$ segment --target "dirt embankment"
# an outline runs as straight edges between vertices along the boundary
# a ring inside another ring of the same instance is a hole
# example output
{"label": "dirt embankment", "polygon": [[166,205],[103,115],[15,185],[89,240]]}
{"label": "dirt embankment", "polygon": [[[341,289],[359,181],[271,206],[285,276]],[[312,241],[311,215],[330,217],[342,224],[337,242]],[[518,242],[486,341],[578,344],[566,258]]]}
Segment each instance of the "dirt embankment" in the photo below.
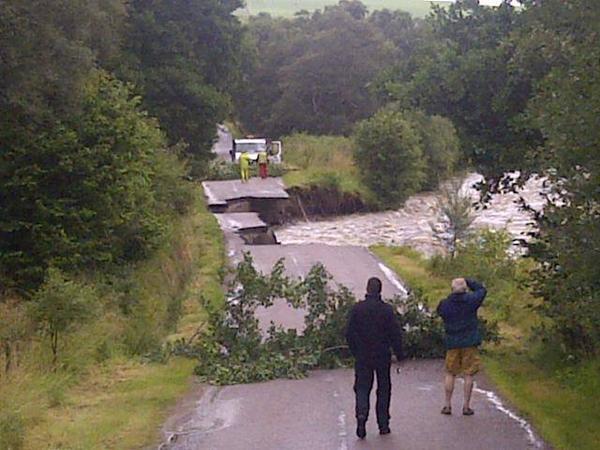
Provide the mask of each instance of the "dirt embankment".
{"label": "dirt embankment", "polygon": [[285,213],[285,221],[293,220],[298,218],[309,219],[351,214],[361,212],[371,212],[377,209],[374,205],[369,204],[357,193],[344,192],[335,187],[327,187],[315,185],[304,187],[294,187],[287,189],[290,198]]}

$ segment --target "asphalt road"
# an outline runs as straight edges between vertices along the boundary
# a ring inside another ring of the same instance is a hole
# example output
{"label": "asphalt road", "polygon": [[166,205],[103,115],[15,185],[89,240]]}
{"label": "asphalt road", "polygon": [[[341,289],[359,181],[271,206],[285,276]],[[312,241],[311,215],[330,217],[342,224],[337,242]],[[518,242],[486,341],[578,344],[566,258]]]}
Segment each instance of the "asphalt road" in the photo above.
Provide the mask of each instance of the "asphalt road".
{"label": "asphalt road", "polygon": [[[185,399],[187,408],[179,408],[180,415],[174,415],[165,426],[163,434],[167,443],[163,449],[249,450],[253,449],[274,450],[434,450],[438,449],[475,450],[514,450],[543,447],[518,421],[498,409],[499,405],[487,397],[494,394],[480,387],[473,394],[472,405],[476,412],[471,418],[457,414],[445,416],[440,414],[443,395],[440,379],[442,372],[442,361],[405,362],[401,367],[401,373],[392,375],[391,435],[379,436],[374,415],[370,417],[367,426],[367,437],[363,442],[355,437],[353,385],[353,372],[349,370],[316,371],[304,380],[278,380],[256,384],[198,389],[194,396]],[[460,411],[461,403],[456,399],[454,409]]]}
{"label": "asphalt road", "polygon": [[[283,257],[287,275],[296,278],[305,277],[315,264],[322,263],[333,277],[333,284],[342,285],[351,290],[357,299],[364,297],[366,283],[371,276],[378,276],[382,281],[382,289],[384,297],[391,297],[395,295],[405,295],[406,291],[393,272],[383,265],[380,260],[365,248],[352,246],[332,246],[321,244],[310,244],[306,245],[278,245],[242,246],[241,251],[250,252],[253,258],[255,267],[263,273],[269,273],[274,264]],[[262,330],[267,330],[272,322],[287,328],[303,329],[304,312],[290,307],[285,300],[276,300],[273,306],[267,309],[259,308],[256,313]]]}
{"label": "asphalt road", "polygon": [[213,148],[213,152],[217,154],[217,158],[222,159],[227,161],[231,161],[230,151],[233,145],[232,134],[222,125],[218,125],[217,130],[218,135],[218,139]]}
{"label": "asphalt road", "polygon": [[[393,375],[391,436],[379,436],[374,416],[369,420],[367,440],[361,441],[355,437],[353,371],[346,369],[312,372],[308,378],[300,380],[279,380],[263,383],[222,387],[200,386],[179,405],[163,429],[164,449],[189,450],[193,449],[236,450],[346,450],[350,449],[375,450],[399,449],[414,450],[480,450],[484,449],[513,450],[533,448],[545,448],[526,422],[509,409],[485,383],[474,392],[472,405],[477,413],[471,418],[458,414],[448,417],[440,414],[443,398],[443,361],[421,361],[403,362],[401,373]],[[267,272],[280,257],[285,257],[287,274],[294,276],[303,276],[315,262],[322,262],[334,277],[335,282],[347,285],[357,296],[361,296],[368,276],[381,276],[385,296],[403,292],[398,280],[365,248],[349,246],[336,247],[321,244],[293,245],[246,246],[230,231],[226,231],[229,256],[235,263],[244,251],[250,251],[259,270]],[[303,314],[282,302],[258,313],[263,329],[272,321],[288,327],[302,328]],[[456,388],[454,407],[460,413],[462,392],[460,382]],[[374,405],[375,388],[371,398]]]}
{"label": "asphalt road", "polygon": [[247,198],[268,199],[286,199],[290,197],[285,190],[283,182],[280,178],[271,177],[266,179],[262,179],[255,177],[244,183],[239,180],[211,181],[205,181],[202,184],[207,200],[209,206],[218,205],[226,205],[228,201]]}
{"label": "asphalt road", "polygon": [[[197,385],[190,394],[182,400],[164,426],[162,449],[193,450],[392,450],[517,450],[533,448],[547,448],[527,423],[504,404],[480,376],[471,403],[476,412],[472,417],[460,416],[462,391],[460,383],[456,387],[454,406],[455,415],[444,416],[439,413],[443,402],[443,361],[420,360],[403,363],[400,373],[392,376],[391,435],[383,436],[378,435],[375,418],[372,414],[367,426],[367,440],[361,441],[355,437],[353,370],[345,369],[312,372],[305,380],[277,380],[263,383],[220,387]],[[368,278],[375,275],[382,279],[384,295],[402,294],[404,288],[395,275],[365,248],[350,246],[337,247],[321,244],[246,246],[237,234],[230,218],[221,218],[227,243],[228,256],[234,265],[245,251],[250,251],[259,270],[267,272],[280,257],[285,257],[287,273],[293,276],[303,276],[315,262],[322,262],[338,283],[344,284],[360,298]],[[263,326],[271,321],[288,326],[302,328],[302,313],[287,308],[281,303],[258,314]],[[222,200],[213,185],[208,185],[216,201]],[[255,217],[239,216],[233,220],[254,222]],[[221,192],[227,193],[233,186],[221,185]]]}

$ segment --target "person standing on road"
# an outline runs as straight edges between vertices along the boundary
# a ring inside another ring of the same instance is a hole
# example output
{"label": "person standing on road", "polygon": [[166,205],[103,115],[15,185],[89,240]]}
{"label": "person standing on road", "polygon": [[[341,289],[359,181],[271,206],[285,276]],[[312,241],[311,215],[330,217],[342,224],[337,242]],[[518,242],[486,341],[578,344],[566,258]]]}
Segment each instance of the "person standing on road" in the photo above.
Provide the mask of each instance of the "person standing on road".
{"label": "person standing on road", "polygon": [[474,412],[470,405],[471,396],[474,382],[474,375],[479,371],[480,363],[478,348],[482,341],[478,323],[477,312],[483,301],[487,292],[483,285],[471,279],[457,278],[452,281],[451,288],[451,294],[438,305],[437,311],[444,321],[446,350],[445,368],[446,372],[445,379],[445,404],[441,411],[442,414],[448,415],[452,413],[451,402],[456,376],[464,373],[464,401],[462,414],[470,417]]}
{"label": "person standing on road", "polygon": [[262,151],[260,152],[259,152],[257,160],[258,160],[259,172],[260,178],[265,180],[268,176],[268,155],[266,151]]}
{"label": "person standing on road", "polygon": [[350,313],[346,330],[346,340],[355,359],[355,379],[354,388],[356,399],[357,436],[363,440],[366,435],[366,424],[370,410],[369,399],[373,384],[375,374],[377,378],[376,416],[380,434],[390,434],[389,422],[390,418],[389,411],[391,392],[390,370],[391,362],[391,347],[399,362],[403,359],[402,340],[402,332],[392,306],[383,302],[381,296],[382,281],[374,277],[368,280],[366,298],[354,305]]}
{"label": "person standing on road", "polygon": [[240,165],[241,181],[246,183],[249,179],[249,172],[250,156],[248,152],[244,151],[240,156],[239,161]]}

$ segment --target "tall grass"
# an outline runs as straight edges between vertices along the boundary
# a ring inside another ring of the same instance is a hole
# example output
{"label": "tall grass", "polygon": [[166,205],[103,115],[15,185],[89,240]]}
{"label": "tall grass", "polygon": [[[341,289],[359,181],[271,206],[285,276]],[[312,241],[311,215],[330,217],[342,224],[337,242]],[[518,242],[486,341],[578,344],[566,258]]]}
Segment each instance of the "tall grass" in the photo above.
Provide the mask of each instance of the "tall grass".
{"label": "tall grass", "polygon": [[283,138],[284,153],[283,158],[287,166],[291,169],[283,178],[288,187],[318,185],[337,187],[340,191],[359,194],[367,204],[375,201],[375,195],[361,182],[359,170],[353,159],[353,143],[351,139],[343,136],[316,136],[300,133]]}
{"label": "tall grass", "polygon": [[20,364],[0,380],[0,449],[7,442],[16,442],[26,449],[55,448],[131,448],[153,443],[167,406],[187,389],[194,362],[174,358],[165,363],[152,363],[148,358],[160,351],[165,338],[189,336],[204,322],[204,306],[211,305],[217,307],[224,302],[221,284],[225,257],[222,235],[214,217],[208,212],[198,189],[195,208],[173,224],[168,241],[150,259],[135,267],[124,268],[119,277],[103,277],[87,282],[94,284],[102,302],[101,314],[88,324],[65,336],[59,365],[53,368],[47,342],[43,336],[32,338],[20,352]]}

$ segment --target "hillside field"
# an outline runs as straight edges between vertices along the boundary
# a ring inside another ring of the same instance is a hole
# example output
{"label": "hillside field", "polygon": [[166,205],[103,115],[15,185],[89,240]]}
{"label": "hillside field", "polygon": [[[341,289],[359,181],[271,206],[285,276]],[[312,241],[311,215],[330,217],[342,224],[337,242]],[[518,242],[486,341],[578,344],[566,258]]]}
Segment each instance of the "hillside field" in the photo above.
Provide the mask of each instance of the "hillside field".
{"label": "hillside field", "polygon": [[[323,8],[324,6],[337,4],[337,0],[246,0],[246,7],[239,11],[240,16],[255,15],[262,12],[268,13],[274,16],[282,16],[289,17],[293,16],[296,12],[304,9],[310,11]],[[429,13],[431,2],[425,0],[362,0],[366,4],[370,11],[383,9],[385,8],[393,10],[400,9],[409,12],[414,16],[422,17]]]}

